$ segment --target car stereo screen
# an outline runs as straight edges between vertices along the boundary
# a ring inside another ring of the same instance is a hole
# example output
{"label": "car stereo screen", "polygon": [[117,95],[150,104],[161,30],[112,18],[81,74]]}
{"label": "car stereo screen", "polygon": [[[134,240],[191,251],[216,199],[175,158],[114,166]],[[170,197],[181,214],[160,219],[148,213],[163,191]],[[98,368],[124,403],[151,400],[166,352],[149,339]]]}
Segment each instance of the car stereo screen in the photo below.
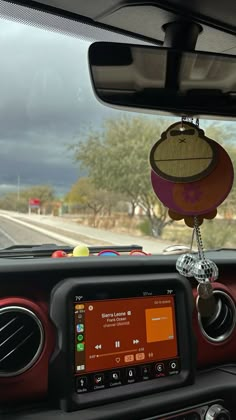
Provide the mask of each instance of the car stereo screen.
{"label": "car stereo screen", "polygon": [[75,374],[77,378],[77,392],[83,392],[126,383],[179,373],[178,348],[176,334],[175,305],[175,297],[170,295],[121,299],[99,300],[74,304],[75,314],[74,320],[75,340]]}

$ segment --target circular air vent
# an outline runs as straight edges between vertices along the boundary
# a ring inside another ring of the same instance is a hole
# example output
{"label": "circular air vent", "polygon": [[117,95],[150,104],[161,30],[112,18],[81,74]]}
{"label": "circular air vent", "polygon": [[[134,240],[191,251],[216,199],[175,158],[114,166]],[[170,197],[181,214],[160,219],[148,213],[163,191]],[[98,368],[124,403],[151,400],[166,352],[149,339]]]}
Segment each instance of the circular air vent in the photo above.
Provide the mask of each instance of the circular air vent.
{"label": "circular air vent", "polygon": [[24,307],[18,306],[8,306],[0,308],[0,377],[9,377],[18,375],[26,371],[35,363],[42,351],[44,339],[44,333],[42,323],[34,312]]}
{"label": "circular air vent", "polygon": [[236,311],[235,304],[231,297],[226,293],[222,291],[218,290],[214,290],[214,296],[216,300],[216,309],[214,314],[210,317],[202,317],[198,313],[198,319],[201,330],[204,336],[210,341],[218,343],[224,341],[229,338],[233,331],[236,325]]}

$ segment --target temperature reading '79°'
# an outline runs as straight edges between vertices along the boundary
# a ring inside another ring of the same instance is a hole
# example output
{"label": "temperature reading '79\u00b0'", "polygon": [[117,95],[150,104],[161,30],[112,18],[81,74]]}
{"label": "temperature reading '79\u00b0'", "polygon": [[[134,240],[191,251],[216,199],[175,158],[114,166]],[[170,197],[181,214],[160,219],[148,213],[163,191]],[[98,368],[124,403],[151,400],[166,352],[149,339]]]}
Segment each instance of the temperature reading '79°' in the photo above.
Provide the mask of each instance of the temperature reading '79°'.
{"label": "temperature reading '79\u00b0'", "polygon": [[83,298],[83,296],[75,296],[75,301],[77,302],[82,300]]}

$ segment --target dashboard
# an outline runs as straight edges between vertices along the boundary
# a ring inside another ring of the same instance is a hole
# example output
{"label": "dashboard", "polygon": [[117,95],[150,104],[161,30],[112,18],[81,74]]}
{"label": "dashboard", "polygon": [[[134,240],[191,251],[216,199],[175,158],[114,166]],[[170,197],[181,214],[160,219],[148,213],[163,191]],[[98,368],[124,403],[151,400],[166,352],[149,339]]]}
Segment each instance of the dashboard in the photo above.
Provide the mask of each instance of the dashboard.
{"label": "dashboard", "polygon": [[214,284],[214,292],[219,300],[218,315],[212,320],[200,319],[195,307],[196,284],[179,276],[175,270],[176,256],[125,257],[100,259],[96,257],[52,260],[48,258],[26,259],[0,259],[1,282],[0,289],[0,407],[1,417],[8,419],[11,414],[22,419],[56,418],[60,413],[61,419],[77,418],[78,412],[84,419],[123,418],[128,415],[135,419],[169,419],[205,419],[212,407],[220,407],[232,415],[221,419],[234,418],[233,392],[236,388],[236,373],[235,354],[236,347],[235,312],[236,288],[234,280],[235,251],[219,251],[208,255],[218,264],[220,271],[220,280]]}
{"label": "dashboard", "polygon": [[[191,324],[192,304],[191,288],[184,279],[174,274],[137,274],[135,275],[117,275],[74,278],[65,280],[57,285],[51,294],[50,315],[58,333],[57,346],[49,372],[52,379],[51,388],[60,396],[60,407],[66,411],[72,411],[87,406],[97,405],[117,400],[127,399],[127,394],[131,397],[177,387],[193,381],[193,373],[195,365]],[[179,333],[182,327],[185,332],[184,336]]]}

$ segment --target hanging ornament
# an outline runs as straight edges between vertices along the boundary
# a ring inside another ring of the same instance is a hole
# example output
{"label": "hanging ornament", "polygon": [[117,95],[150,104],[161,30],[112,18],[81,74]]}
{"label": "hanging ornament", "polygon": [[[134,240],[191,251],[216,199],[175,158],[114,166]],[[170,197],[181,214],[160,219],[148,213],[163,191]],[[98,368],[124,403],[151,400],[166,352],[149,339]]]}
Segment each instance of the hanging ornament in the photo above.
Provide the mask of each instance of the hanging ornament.
{"label": "hanging ornament", "polygon": [[197,310],[201,317],[209,318],[214,315],[217,308],[217,304],[213,292],[212,282],[218,278],[219,273],[218,268],[214,262],[210,260],[205,258],[203,246],[200,229],[197,217],[194,217],[194,226],[198,249],[199,260],[194,264],[192,272],[193,275],[198,282],[199,283],[197,289],[198,295],[196,301],[196,306]]}
{"label": "hanging ornament", "polygon": [[152,169],[157,175],[166,180],[176,182],[187,183],[200,180],[210,173],[211,173],[217,163],[217,155],[218,151],[215,142],[205,136],[204,131],[192,123],[181,121],[172,125],[161,135],[161,139],[155,143],[150,153],[150,161]]}
{"label": "hanging ornament", "polygon": [[219,273],[218,268],[214,262],[210,260],[205,257],[203,245],[200,228],[199,226],[198,217],[194,216],[194,227],[198,250],[198,259],[195,263],[192,269],[192,274],[195,279],[200,283],[207,281],[210,282],[214,282],[218,277]]}
{"label": "hanging ornament", "polygon": [[163,204],[174,212],[187,216],[200,216],[214,211],[225,199],[228,195],[233,185],[233,165],[227,153],[222,146],[217,145],[218,151],[218,160],[217,164],[210,174],[198,181],[186,183],[172,182],[158,176],[152,169],[151,174],[151,181],[154,192]]}
{"label": "hanging ornament", "polygon": [[[168,213],[169,217],[173,220],[175,221],[179,221],[183,219],[186,225],[189,227],[193,228],[194,226],[194,216],[184,216],[175,212],[171,210],[169,210]],[[208,213],[198,216],[198,222],[199,226],[203,224],[204,219],[211,220],[215,218],[217,214],[217,210],[216,209]]]}
{"label": "hanging ornament", "polygon": [[179,257],[178,258],[176,264],[176,268],[180,275],[182,275],[186,277],[192,277],[193,275],[193,269],[197,260],[197,259],[193,254],[187,253],[189,254],[184,254]]}
{"label": "hanging ornament", "polygon": [[198,253],[194,254],[190,253],[182,255],[177,259],[176,268],[179,273],[186,277],[194,277],[199,284],[198,289],[197,308],[201,316],[209,316],[213,314],[216,306],[212,284],[218,277],[219,273],[217,265],[205,256],[200,228],[204,219],[211,220],[217,216],[217,208],[227,197],[232,187],[234,175],[233,167],[230,157],[221,145],[206,136],[203,130],[199,129],[199,121],[195,124],[182,117],[182,121],[173,124],[161,135],[161,139],[156,142],[150,151],[151,181],[153,189],[157,197],[168,209],[169,217],[173,220],[178,221],[183,220],[186,225],[192,228],[196,238]]}
{"label": "hanging ornament", "polygon": [[192,276],[200,283],[205,282],[206,280],[210,282],[214,282],[218,277],[219,273],[218,268],[214,262],[208,259],[203,259],[196,261],[192,268]]}
{"label": "hanging ornament", "polygon": [[213,282],[218,279],[219,271],[217,265],[212,261],[210,259],[206,259],[204,252],[201,234],[198,219],[197,217],[194,217],[194,231],[197,243],[198,251],[198,256],[191,254],[183,254],[177,259],[176,268],[179,273],[180,274],[186,277],[194,277],[199,283],[208,282]]}
{"label": "hanging ornament", "polygon": [[193,227],[193,216],[199,216],[199,224],[202,224],[204,218],[213,219],[216,215],[216,209],[225,199],[232,188],[234,175],[232,162],[229,156],[222,146],[213,140],[205,136],[205,132],[192,122],[187,122],[185,118],[183,120],[172,125],[161,135],[161,139],[156,142],[150,151],[151,180],[154,192],[163,204],[170,210],[174,220],[180,220],[180,215],[184,216],[185,223],[189,226]]}

